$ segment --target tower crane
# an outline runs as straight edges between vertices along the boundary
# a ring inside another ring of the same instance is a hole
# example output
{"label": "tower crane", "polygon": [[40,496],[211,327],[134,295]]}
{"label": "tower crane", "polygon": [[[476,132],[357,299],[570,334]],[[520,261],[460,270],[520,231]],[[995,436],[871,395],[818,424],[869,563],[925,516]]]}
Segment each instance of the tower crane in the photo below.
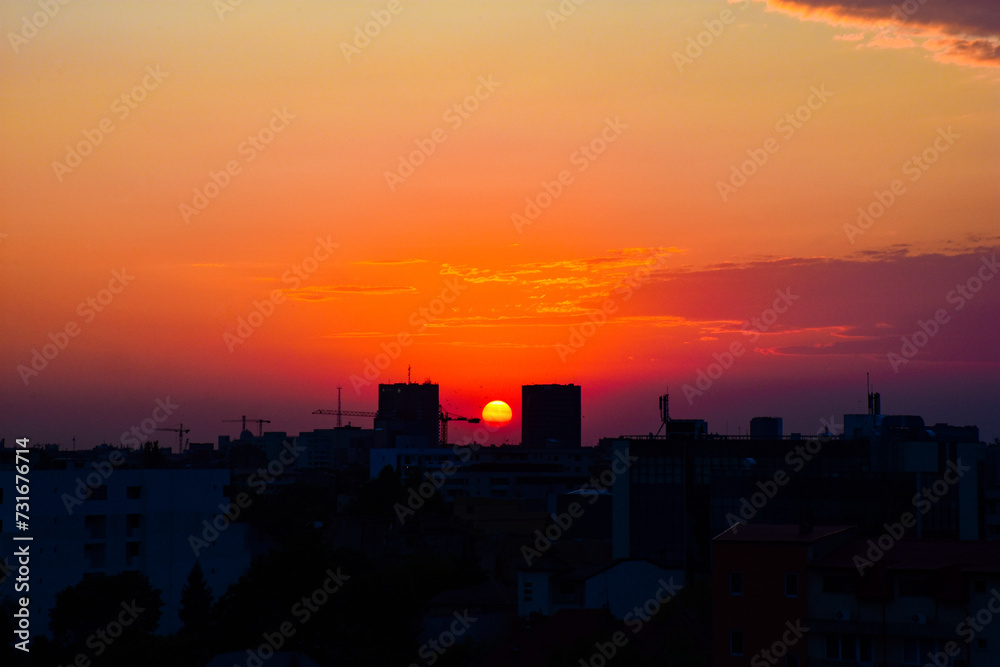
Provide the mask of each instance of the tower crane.
{"label": "tower crane", "polygon": [[[224,422],[242,422],[241,436],[243,431],[246,431],[246,423],[248,420],[244,414],[240,419],[233,419],[221,420]],[[258,423],[259,431],[259,437],[262,437],[262,429],[264,423],[271,423],[271,420],[257,419],[250,419],[249,421]]]}
{"label": "tower crane", "polygon": [[362,411],[343,411],[341,405],[341,387],[338,387],[338,397],[337,410],[316,410],[311,414],[336,415],[337,419],[336,426],[341,428],[342,424],[341,416],[373,417],[373,418],[378,416],[378,412]]}
{"label": "tower crane", "polygon": [[464,417],[453,415],[444,411],[443,406],[439,405],[439,410],[438,419],[440,422],[440,444],[445,447],[448,443],[448,422],[453,421],[464,421],[470,423],[480,423],[481,419]]}
{"label": "tower crane", "polygon": [[184,429],[181,422],[178,427],[174,428],[164,427],[158,428],[155,430],[162,431],[178,432],[179,450],[178,454],[183,452],[183,437],[186,433],[190,432],[190,429]]}

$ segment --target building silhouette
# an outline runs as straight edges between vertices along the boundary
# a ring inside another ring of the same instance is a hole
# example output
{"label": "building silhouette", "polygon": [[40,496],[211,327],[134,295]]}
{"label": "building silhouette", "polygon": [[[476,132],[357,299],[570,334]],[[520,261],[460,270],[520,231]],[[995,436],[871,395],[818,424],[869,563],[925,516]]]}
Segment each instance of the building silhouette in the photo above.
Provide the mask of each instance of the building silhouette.
{"label": "building silhouette", "polygon": [[379,446],[392,448],[397,447],[419,448],[433,446],[439,442],[439,385],[428,382],[421,384],[409,382],[405,383],[380,384],[378,394],[378,415],[375,419],[375,430],[381,430]]}
{"label": "building silhouette", "polygon": [[562,449],[581,446],[581,387],[573,384],[565,385],[550,384],[546,385],[522,385],[522,446],[534,448],[552,447]]}

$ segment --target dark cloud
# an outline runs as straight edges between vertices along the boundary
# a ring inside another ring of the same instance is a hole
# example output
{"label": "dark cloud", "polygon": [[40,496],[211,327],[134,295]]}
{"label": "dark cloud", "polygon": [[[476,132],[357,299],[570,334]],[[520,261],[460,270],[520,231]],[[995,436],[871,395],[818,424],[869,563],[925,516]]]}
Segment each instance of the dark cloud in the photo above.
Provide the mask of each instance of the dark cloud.
{"label": "dark cloud", "polygon": [[[874,47],[902,47],[918,44],[934,53],[934,58],[939,61],[979,67],[1000,67],[1000,3],[994,0],[758,0],[766,4],[769,9],[793,15],[805,20],[816,20],[839,26],[863,29],[873,33],[867,45]],[[853,40],[857,38],[855,34],[843,36]]]}
{"label": "dark cloud", "polygon": [[[942,309],[948,318],[919,360],[1000,363],[1000,351],[995,334],[1000,328],[1000,273],[993,273],[998,251],[980,250],[951,255],[937,254],[909,255],[904,248],[891,248],[884,252],[858,254],[857,259],[787,259],[668,275],[637,292],[630,307],[644,315],[679,318],[692,324],[702,323],[707,335],[745,338],[740,326],[769,309],[781,291],[789,290],[796,297],[793,305],[756,341],[758,350],[784,356],[875,355],[884,361],[888,353],[899,349],[903,337],[917,332],[920,322],[929,322]],[[979,290],[963,297],[957,288],[968,285]],[[979,275],[986,275],[989,279],[980,283]]]}

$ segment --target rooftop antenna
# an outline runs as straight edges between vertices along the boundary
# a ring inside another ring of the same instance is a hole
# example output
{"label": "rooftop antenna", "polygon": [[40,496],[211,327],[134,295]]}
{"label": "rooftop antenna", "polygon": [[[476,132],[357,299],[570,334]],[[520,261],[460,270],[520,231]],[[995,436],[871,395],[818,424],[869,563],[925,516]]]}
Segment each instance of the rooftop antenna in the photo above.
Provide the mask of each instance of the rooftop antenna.
{"label": "rooftop antenna", "polygon": [[872,392],[872,388],[870,382],[870,377],[869,373],[866,373],[867,396],[868,400],[868,413],[872,418],[872,423],[873,429],[876,425],[876,416],[881,414],[880,395],[878,392]]}
{"label": "rooftop antenna", "polygon": [[669,410],[669,387],[667,387],[667,392],[659,397],[659,403],[661,422],[660,428],[658,430],[656,435],[658,436],[661,430],[666,434],[666,424],[670,421]]}
{"label": "rooftop antenna", "polygon": [[408,364],[408,369],[407,382],[408,384],[412,383],[411,376],[411,365]]}

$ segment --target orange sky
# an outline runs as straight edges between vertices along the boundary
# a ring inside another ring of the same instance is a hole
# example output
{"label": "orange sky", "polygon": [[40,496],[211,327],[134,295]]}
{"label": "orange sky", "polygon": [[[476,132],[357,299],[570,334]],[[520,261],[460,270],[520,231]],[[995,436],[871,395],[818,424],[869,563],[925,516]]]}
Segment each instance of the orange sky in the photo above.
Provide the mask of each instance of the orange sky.
{"label": "orange sky", "polygon": [[[520,384],[574,381],[584,387],[584,439],[657,429],[656,396],[670,386],[674,416],[708,418],[712,430],[734,432],[759,413],[785,416],[786,430],[814,431],[820,417],[863,409],[864,372],[873,372],[887,412],[921,414],[931,421],[979,424],[988,439],[998,435],[1000,280],[989,281],[959,309],[950,291],[973,278],[998,245],[1000,129],[1000,18],[986,0],[926,4],[900,22],[890,2],[781,0],[744,2],[587,2],[563,17],[555,0],[491,2],[246,2],[226,12],[224,0],[159,3],[74,1],[47,17],[36,2],[13,0],[0,6],[6,44],[1,50],[0,261],[0,418],[2,437],[97,445],[149,417],[157,398],[171,397],[195,441],[213,441],[226,420],[243,414],[272,419],[272,428],[294,432],[332,424],[311,411],[335,406],[337,385],[343,385],[346,408],[374,410],[377,382],[430,379],[439,383],[446,410],[473,417],[492,398],[511,402],[516,418],[496,438],[518,442]],[[891,363],[903,340],[943,308],[949,320],[906,363]],[[747,348],[700,396],[683,392],[736,342]],[[756,337],[740,327],[773,306],[778,289],[799,297]],[[402,335],[408,342],[369,386],[352,380]],[[33,352],[58,343],[69,325],[64,347],[32,373]],[[856,228],[860,208],[875,212],[894,199],[865,229]],[[603,313],[607,319],[587,335],[573,333]],[[237,341],[241,318],[261,323]]]}

